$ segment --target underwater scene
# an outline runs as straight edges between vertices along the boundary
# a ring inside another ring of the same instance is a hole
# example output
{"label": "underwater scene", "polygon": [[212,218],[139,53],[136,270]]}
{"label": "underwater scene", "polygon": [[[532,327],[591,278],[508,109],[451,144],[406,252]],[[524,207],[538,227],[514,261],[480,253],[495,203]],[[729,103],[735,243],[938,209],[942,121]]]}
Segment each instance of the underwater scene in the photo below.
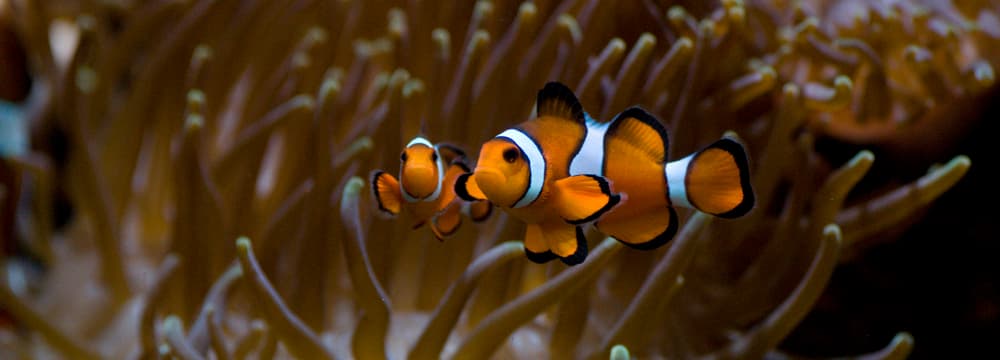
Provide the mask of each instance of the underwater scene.
{"label": "underwater scene", "polygon": [[1000,235],[996,137],[1000,115],[1000,0],[460,0],[0,0],[0,359],[902,359],[1000,359]]}

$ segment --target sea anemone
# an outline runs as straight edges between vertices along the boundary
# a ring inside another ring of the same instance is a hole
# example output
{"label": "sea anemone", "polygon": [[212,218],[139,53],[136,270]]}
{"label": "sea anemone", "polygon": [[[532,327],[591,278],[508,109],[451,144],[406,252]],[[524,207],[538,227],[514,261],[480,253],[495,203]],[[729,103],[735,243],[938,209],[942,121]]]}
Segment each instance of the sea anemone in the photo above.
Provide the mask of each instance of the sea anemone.
{"label": "sea anemone", "polygon": [[[996,2],[815,1],[617,2],[596,0],[536,1],[251,1],[53,2],[14,0],[0,3],[4,25],[19,46],[1,49],[4,59],[23,57],[27,66],[2,68],[4,77],[30,78],[30,94],[17,104],[20,135],[31,143],[4,155],[0,167],[0,235],[7,250],[0,302],[13,321],[0,331],[0,348],[19,357],[237,359],[246,357],[379,358],[748,358],[855,354],[794,354],[780,345],[818,300],[836,266],[915,222],[926,207],[967,173],[971,160],[953,151],[994,87],[1000,29]],[[475,151],[484,140],[530,115],[536,90],[551,79],[569,83],[593,117],[608,118],[630,105],[643,105],[669,128],[672,157],[686,154],[726,133],[748,144],[758,206],[746,217],[729,221],[683,211],[680,232],[669,245],[652,252],[636,251],[589,233],[592,253],[581,266],[536,265],[523,259],[522,226],[499,212],[483,224],[465,223],[453,237],[438,243],[429,232],[377,217],[363,175],[374,169],[395,169],[402,144],[418,133]],[[900,328],[897,335],[866,358],[900,358],[908,355],[915,339]],[[885,163],[928,171],[923,175],[865,176]]]}

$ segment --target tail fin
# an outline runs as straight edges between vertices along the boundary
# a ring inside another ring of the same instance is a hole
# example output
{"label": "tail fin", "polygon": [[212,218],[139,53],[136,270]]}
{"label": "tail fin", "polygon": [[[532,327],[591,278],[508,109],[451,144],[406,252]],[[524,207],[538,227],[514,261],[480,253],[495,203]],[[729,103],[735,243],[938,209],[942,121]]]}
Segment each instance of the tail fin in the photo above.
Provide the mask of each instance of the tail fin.
{"label": "tail fin", "polygon": [[671,200],[674,204],[691,208],[720,217],[729,218],[740,217],[753,208],[755,199],[749,180],[749,168],[745,147],[735,139],[724,137],[705,148],[680,160],[668,163],[665,168]]}

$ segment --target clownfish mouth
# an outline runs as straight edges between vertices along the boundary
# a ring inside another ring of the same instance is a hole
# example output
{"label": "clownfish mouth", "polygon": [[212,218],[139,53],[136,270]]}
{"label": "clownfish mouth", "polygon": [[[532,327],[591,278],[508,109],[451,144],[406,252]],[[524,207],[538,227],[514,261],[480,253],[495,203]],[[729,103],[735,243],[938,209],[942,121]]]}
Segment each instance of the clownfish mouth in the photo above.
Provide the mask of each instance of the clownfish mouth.
{"label": "clownfish mouth", "polygon": [[485,196],[495,203],[505,204],[510,202],[506,200],[504,195],[511,191],[503,191],[507,185],[507,177],[499,170],[491,168],[483,168],[481,167],[476,169],[474,173],[476,183]]}

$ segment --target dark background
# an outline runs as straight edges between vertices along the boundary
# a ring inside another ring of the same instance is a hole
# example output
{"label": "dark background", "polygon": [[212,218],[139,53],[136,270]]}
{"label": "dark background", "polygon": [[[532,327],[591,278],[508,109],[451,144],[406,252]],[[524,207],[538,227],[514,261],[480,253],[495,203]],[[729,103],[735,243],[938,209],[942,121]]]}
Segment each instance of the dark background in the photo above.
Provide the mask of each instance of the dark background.
{"label": "dark background", "polygon": [[[982,102],[983,111],[948,157],[966,153],[973,164],[962,180],[935,201],[916,223],[900,234],[885,234],[885,243],[870,248],[851,261],[840,265],[835,271],[827,289],[811,313],[781,347],[806,356],[839,356],[869,352],[885,347],[898,332],[905,331],[913,335],[915,344],[910,359],[975,358],[1000,358],[1000,320],[1000,243],[997,235],[1000,177],[997,173],[1000,111],[1000,92],[995,85]],[[915,180],[925,169],[894,167],[890,164],[879,169],[876,165],[864,181],[875,182],[887,177]],[[946,159],[912,159],[914,164],[944,162]],[[964,121],[957,115],[955,121]]]}

